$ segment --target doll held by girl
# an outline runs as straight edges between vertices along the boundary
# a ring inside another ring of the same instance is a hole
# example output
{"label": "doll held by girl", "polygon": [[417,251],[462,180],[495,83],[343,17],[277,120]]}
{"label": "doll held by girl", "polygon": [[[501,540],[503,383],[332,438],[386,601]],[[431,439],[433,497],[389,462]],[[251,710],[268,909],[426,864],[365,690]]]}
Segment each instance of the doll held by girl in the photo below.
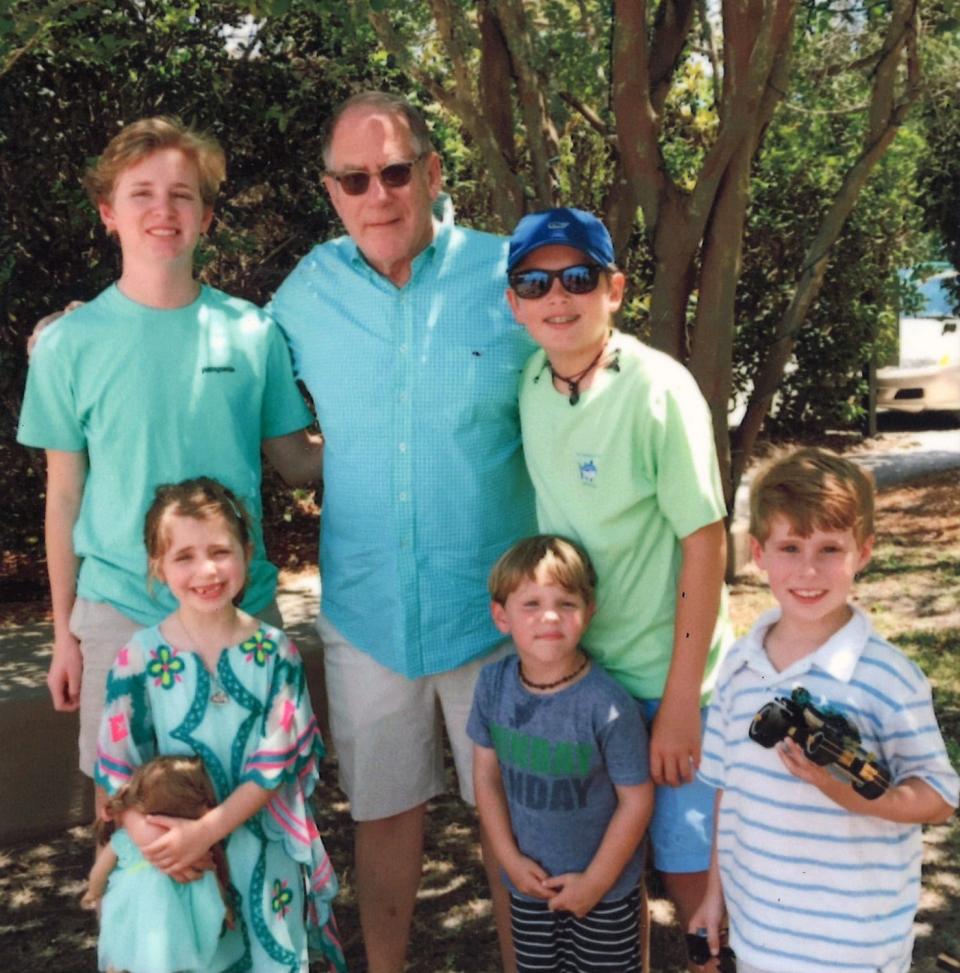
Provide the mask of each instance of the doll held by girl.
{"label": "doll held by girl", "polygon": [[176,973],[193,970],[215,973],[224,968],[225,956],[219,964],[213,960],[225,925],[233,925],[226,897],[228,874],[222,845],[212,846],[215,871],[204,871],[197,881],[179,883],[145,860],[141,850],[166,832],[146,819],[149,814],[162,814],[182,818],[198,819],[217,803],[213,788],[200,758],[158,757],[136,769],[128,784],[119,788],[105,806],[105,819],[100,822],[101,836],[109,841],[100,846],[82,903],[91,909],[101,903],[98,955],[100,969],[122,969],[132,973]]}

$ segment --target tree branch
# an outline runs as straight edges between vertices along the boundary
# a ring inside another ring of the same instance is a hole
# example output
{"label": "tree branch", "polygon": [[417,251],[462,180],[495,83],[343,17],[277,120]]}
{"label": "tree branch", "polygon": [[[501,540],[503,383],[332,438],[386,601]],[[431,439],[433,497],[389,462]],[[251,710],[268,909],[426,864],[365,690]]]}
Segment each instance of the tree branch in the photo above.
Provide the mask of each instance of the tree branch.
{"label": "tree branch", "polygon": [[719,113],[722,100],[722,66],[716,40],[716,36],[711,22],[706,0],[698,0],[698,11],[702,35],[712,73],[712,84],[715,104]]}
{"label": "tree branch", "polygon": [[660,123],[651,103],[650,90],[650,74],[647,55],[646,0],[615,0],[612,103],[619,149],[618,162],[607,215],[615,245],[618,249],[625,245],[634,226],[637,205],[642,206],[647,227],[653,233],[659,218],[663,194],[673,187],[667,174],[658,142]]}
{"label": "tree branch", "polygon": [[656,14],[652,39],[650,45],[650,79],[651,103],[654,111],[659,115],[662,111],[678,64],[686,44],[693,18],[694,0],[661,0]]}
{"label": "tree branch", "polygon": [[542,207],[555,205],[557,179],[553,168],[559,152],[557,132],[550,117],[534,64],[534,56],[523,6],[518,0],[493,0],[508,48],[516,82],[521,114],[526,132],[536,198]]}
{"label": "tree branch", "polygon": [[583,117],[588,124],[606,141],[613,146],[617,145],[617,136],[592,108],[584,103],[572,93],[565,91],[561,91],[557,93],[561,99]]}
{"label": "tree branch", "polygon": [[[861,152],[846,174],[807,251],[792,299],[778,325],[768,355],[758,371],[744,417],[732,440],[732,476],[734,486],[739,482],[769,409],[783,372],[810,307],[821,289],[831,247],[836,241],[874,167],[887,150],[920,90],[920,67],[916,45],[918,13],[916,0],[897,0],[891,15],[883,47],[885,54],[873,76],[871,104],[871,124]],[[907,82],[903,95],[898,101],[894,92],[900,56],[906,60]]]}
{"label": "tree branch", "polygon": [[370,8],[368,18],[383,47],[395,57],[405,72],[425,88],[438,103],[459,118],[474,140],[493,183],[500,191],[492,196],[499,220],[506,227],[512,227],[524,211],[524,194],[520,180],[511,167],[486,119],[478,108],[476,99],[462,98],[458,92],[450,93],[438,79],[430,75],[412,56],[409,49],[396,32],[387,15]]}
{"label": "tree branch", "polygon": [[70,7],[79,5],[82,0],[58,0],[28,19],[33,23],[34,30],[30,37],[19,47],[4,52],[2,65],[0,65],[0,77],[4,76],[11,71],[20,59],[31,51],[46,35],[53,26],[53,22],[57,16]]}

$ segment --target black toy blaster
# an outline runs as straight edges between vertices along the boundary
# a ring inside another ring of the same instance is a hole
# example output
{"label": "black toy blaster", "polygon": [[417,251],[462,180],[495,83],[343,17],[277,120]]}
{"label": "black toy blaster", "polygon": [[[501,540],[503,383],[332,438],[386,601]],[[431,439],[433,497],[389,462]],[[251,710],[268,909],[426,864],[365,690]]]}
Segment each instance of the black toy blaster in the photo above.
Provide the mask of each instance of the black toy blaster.
{"label": "black toy blaster", "polygon": [[765,748],[771,748],[788,736],[804,749],[807,757],[819,766],[832,766],[848,778],[857,792],[870,801],[882,795],[890,785],[889,768],[874,754],[866,751],[862,746],[859,731],[842,714],[818,709],[812,704],[810,694],[801,687],[796,687],[789,698],[778,697],[761,708],[753,718],[749,732],[750,738]]}

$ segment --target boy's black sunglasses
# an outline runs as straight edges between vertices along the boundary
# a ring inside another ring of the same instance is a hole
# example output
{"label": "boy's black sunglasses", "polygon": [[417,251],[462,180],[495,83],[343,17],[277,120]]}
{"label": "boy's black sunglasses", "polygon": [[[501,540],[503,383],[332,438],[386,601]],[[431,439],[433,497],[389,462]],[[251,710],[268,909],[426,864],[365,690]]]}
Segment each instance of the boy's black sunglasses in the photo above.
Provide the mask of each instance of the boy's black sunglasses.
{"label": "boy's black sunglasses", "polygon": [[596,264],[578,264],[555,270],[549,270],[533,268],[511,272],[508,276],[510,287],[519,298],[530,300],[542,298],[550,291],[554,279],[559,279],[564,289],[570,294],[579,295],[591,293],[598,285],[600,274],[603,268]]}
{"label": "boy's black sunglasses", "polygon": [[413,167],[425,157],[426,153],[422,153],[409,162],[392,163],[373,173],[362,171],[352,171],[341,173],[327,171],[328,175],[337,181],[347,195],[356,196],[365,194],[369,188],[372,177],[377,177],[384,187],[393,189],[405,187],[411,180]]}

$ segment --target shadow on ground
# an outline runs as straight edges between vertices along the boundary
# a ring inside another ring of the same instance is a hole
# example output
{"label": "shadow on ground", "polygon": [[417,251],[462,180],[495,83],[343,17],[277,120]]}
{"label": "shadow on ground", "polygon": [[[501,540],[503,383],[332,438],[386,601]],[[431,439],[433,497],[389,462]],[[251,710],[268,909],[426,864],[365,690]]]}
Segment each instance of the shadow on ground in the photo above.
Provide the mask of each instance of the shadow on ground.
{"label": "shadow on ground", "polygon": [[[92,915],[78,906],[91,854],[91,838],[87,828],[75,828],[43,842],[20,843],[0,850],[0,953],[3,969],[31,973],[53,970],[57,973],[87,973],[96,969],[95,923]],[[494,973],[498,968],[496,942],[475,836],[473,812],[452,797],[431,804],[425,869],[414,924],[409,973]],[[926,836],[923,903],[916,922],[917,940],[913,973],[935,973],[937,952],[960,953],[960,824],[955,817],[949,825],[929,829]],[[358,969],[362,952],[351,870],[351,827],[346,803],[337,789],[326,783],[317,794],[317,817],[343,886],[337,914],[351,969]],[[679,931],[669,924],[670,904],[656,898],[657,890],[653,882],[652,967],[658,973],[678,973],[682,970]]]}

